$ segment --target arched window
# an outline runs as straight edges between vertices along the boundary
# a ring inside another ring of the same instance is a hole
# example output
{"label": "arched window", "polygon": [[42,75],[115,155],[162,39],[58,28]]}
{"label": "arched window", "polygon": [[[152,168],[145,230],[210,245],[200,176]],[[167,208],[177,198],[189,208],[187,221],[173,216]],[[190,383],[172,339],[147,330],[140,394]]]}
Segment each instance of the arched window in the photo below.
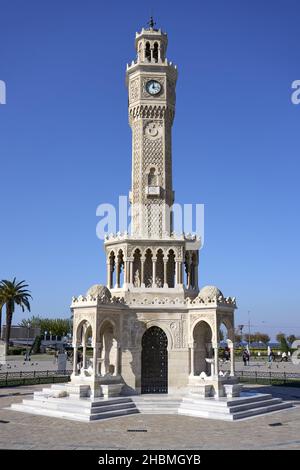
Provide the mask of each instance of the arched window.
{"label": "arched window", "polygon": [[144,277],[145,287],[149,287],[148,288],[152,287],[153,282],[152,271],[152,253],[150,249],[149,248],[146,252],[145,256],[144,273]]}
{"label": "arched window", "polygon": [[154,44],[153,55],[153,57],[155,62],[158,62],[158,44],[156,41]]}
{"label": "arched window", "polygon": [[191,288],[191,264],[190,253],[188,252],[186,252],[185,257],[185,261],[184,263],[186,276],[186,280],[185,284],[188,290],[189,289]]}
{"label": "arched window", "polygon": [[115,279],[115,255],[113,251],[112,250],[109,256],[109,270],[108,287],[109,289],[114,287]]}
{"label": "arched window", "polygon": [[104,375],[108,374],[113,375],[118,375],[117,365],[118,367],[118,345],[115,331],[114,327],[111,322],[107,320],[102,325],[100,329],[100,359],[101,357],[100,366],[100,375]]}
{"label": "arched window", "polygon": [[212,338],[212,331],[210,325],[204,321],[200,321],[194,328],[193,332],[194,346],[193,355],[194,353],[194,375],[200,375],[201,372],[205,372],[208,376],[210,374],[211,365],[206,362],[206,358],[210,358],[213,357]]}
{"label": "arched window", "polygon": [[117,261],[116,280],[116,285],[118,288],[122,286],[124,282],[124,260],[123,251],[121,250],[118,251]]}
{"label": "arched window", "polygon": [[163,257],[164,259],[163,252],[160,248],[157,253],[156,260],[156,276],[155,283],[156,287],[162,288],[164,284],[164,264]]}
{"label": "arched window", "polygon": [[134,257],[133,266],[133,277],[134,287],[141,287],[141,283],[143,283],[143,279],[141,277],[141,253],[139,249],[136,249],[133,256]]}
{"label": "arched window", "polygon": [[151,60],[151,55],[150,44],[148,41],[146,44],[145,52],[145,56],[146,60],[150,62]]}
{"label": "arched window", "polygon": [[174,288],[175,284],[175,254],[173,250],[171,249],[168,254],[167,269],[167,279],[168,287],[170,288]]}
{"label": "arched window", "polygon": [[156,172],[155,168],[151,168],[149,173],[148,176],[148,186],[157,186],[157,175],[154,173]]}

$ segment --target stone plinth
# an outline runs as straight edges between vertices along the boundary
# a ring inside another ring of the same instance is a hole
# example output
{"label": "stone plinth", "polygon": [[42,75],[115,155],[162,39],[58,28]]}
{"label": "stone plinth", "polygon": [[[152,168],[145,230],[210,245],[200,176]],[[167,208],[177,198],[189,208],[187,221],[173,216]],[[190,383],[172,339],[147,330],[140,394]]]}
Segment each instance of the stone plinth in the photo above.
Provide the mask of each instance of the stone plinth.
{"label": "stone plinth", "polygon": [[224,379],[218,376],[208,376],[204,377],[196,376],[190,376],[188,385],[189,393],[196,394],[200,397],[223,397],[225,394],[223,383]]}
{"label": "stone plinth", "polygon": [[122,383],[116,383],[114,384],[101,384],[100,387],[100,396],[102,396],[105,398],[115,397],[120,396],[120,394],[124,384]]}
{"label": "stone plinth", "polygon": [[57,357],[57,370],[66,370],[67,361],[67,357],[65,353],[59,353]]}
{"label": "stone plinth", "polygon": [[234,384],[223,384],[225,395],[227,398],[238,397],[239,397],[242,390],[243,386],[244,385],[236,383]]}
{"label": "stone plinth", "polygon": [[6,364],[7,358],[7,356],[5,354],[5,343],[4,341],[0,341],[0,364]]}

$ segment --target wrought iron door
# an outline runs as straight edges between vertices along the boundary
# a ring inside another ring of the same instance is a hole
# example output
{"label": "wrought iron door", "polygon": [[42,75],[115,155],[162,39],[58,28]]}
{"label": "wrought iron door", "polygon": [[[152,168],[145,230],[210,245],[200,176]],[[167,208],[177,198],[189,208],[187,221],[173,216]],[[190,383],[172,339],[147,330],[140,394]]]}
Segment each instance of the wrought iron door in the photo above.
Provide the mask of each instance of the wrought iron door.
{"label": "wrought iron door", "polygon": [[150,393],[168,393],[168,357],[167,344],[168,346],[167,336],[161,328],[155,326],[148,329],[144,334],[142,340],[142,370],[141,391],[143,394]]}

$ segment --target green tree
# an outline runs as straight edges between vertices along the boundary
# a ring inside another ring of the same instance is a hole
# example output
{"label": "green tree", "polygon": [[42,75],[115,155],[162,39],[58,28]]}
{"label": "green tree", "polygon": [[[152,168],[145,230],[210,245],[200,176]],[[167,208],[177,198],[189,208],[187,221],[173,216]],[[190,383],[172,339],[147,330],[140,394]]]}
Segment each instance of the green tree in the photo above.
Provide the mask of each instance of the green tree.
{"label": "green tree", "polygon": [[284,338],[285,338],[285,334],[281,332],[279,332],[276,336],[276,340],[280,343],[283,337]]}
{"label": "green tree", "polygon": [[292,335],[287,336],[287,340],[289,344],[292,344],[297,338],[294,334],[290,334]]}
{"label": "green tree", "polygon": [[38,316],[33,316],[28,319],[24,319],[18,324],[21,326],[27,326],[28,322],[33,327],[40,327],[42,335],[46,331],[51,334],[57,336],[62,336],[66,334],[71,332],[71,326],[70,321],[67,317],[66,319],[62,318],[46,318],[48,317],[43,318]]}
{"label": "green tree", "polygon": [[269,343],[270,341],[270,336],[268,334],[260,332],[257,332],[253,335],[255,339],[253,340],[256,342],[261,342],[265,344]]}
{"label": "green tree", "polygon": [[32,298],[30,291],[26,289],[29,286],[23,281],[17,282],[15,277],[13,281],[5,280],[0,281],[0,287],[3,304],[7,305],[6,306],[6,324],[5,347],[5,354],[7,354],[8,350],[10,335],[12,319],[15,308],[16,305],[20,307],[24,313],[25,308],[30,311],[30,304],[29,299]]}
{"label": "green tree", "polygon": [[30,326],[30,328],[40,327],[41,323],[41,319],[42,320],[39,316],[34,316],[33,314],[33,316],[27,319],[22,319],[20,323],[17,325],[28,328],[28,323]]}
{"label": "green tree", "polygon": [[240,343],[242,340],[242,335],[237,333],[235,333],[234,338],[235,343],[240,344]]}
{"label": "green tree", "polygon": [[276,339],[280,344],[280,349],[284,352],[288,352],[289,350],[289,346],[286,337],[287,336],[283,333],[281,332],[276,335]]}

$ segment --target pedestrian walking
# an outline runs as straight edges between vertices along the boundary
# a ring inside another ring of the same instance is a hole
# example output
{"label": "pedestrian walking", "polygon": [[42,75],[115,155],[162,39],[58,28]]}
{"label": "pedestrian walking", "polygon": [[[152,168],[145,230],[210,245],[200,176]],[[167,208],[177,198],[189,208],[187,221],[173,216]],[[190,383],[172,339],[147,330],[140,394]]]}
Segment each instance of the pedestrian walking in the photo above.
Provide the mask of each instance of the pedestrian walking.
{"label": "pedestrian walking", "polygon": [[283,352],[281,356],[281,358],[280,362],[284,362],[283,361],[287,362],[288,360],[287,353],[285,352]]}
{"label": "pedestrian walking", "polygon": [[246,349],[245,348],[242,355],[243,363],[244,361],[244,366],[246,366],[248,361],[249,361],[249,357],[248,353]]}

